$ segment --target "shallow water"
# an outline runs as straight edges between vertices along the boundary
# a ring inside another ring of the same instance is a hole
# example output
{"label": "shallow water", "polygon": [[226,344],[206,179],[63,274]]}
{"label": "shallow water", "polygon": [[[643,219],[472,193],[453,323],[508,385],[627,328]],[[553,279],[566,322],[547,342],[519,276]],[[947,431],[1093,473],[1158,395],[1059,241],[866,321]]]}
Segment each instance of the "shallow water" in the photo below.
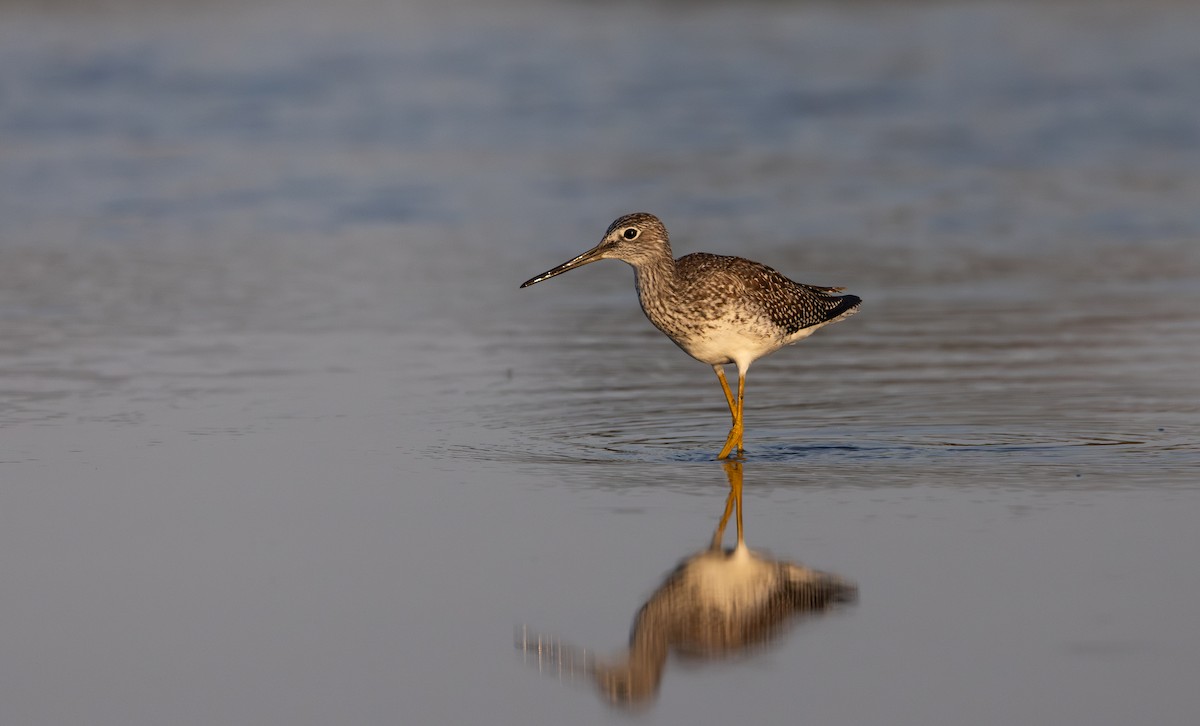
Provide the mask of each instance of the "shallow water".
{"label": "shallow water", "polygon": [[1149,4],[1018,3],[675,5],[644,8],[534,2],[435,9],[374,3],[180,7],[121,2],[105,13],[71,5],[0,4],[0,723],[594,723],[618,715],[586,680],[541,674],[512,643],[520,625],[611,657],[620,653],[637,610],[679,561],[705,546],[725,503],[727,480],[715,457],[729,420],[712,371],[689,359],[642,319],[627,267],[609,261],[521,291],[519,282],[591,246],[617,214],[646,208],[667,222],[676,250],[744,254],[809,283],[845,285],[865,300],[862,313],[755,364],[747,381],[745,517],[749,546],[847,578],[860,588],[856,604],[796,623],[767,647],[713,663],[672,662],[639,720],[923,724],[1195,722],[1200,491],[1200,85],[1200,10],[1169,1]]}

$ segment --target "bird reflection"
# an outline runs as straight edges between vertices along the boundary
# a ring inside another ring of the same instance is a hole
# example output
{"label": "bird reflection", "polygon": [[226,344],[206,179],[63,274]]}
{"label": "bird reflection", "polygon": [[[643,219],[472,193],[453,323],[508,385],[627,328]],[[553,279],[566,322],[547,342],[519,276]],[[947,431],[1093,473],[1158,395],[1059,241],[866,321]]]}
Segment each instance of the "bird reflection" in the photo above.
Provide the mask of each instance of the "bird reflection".
{"label": "bird reflection", "polygon": [[[522,627],[517,634],[517,647],[542,670],[566,678],[584,677],[593,681],[609,704],[631,708],[649,704],[657,695],[669,653],[686,660],[715,660],[745,654],[765,647],[785,631],[797,615],[824,610],[856,600],[857,586],[833,574],[816,571],[795,563],[777,560],[751,550],[745,545],[742,520],[742,461],[722,461],[730,486],[725,509],[708,548],[684,559],[640,609],[633,625],[626,654],[610,661],[556,639],[544,638]],[[722,549],[725,528],[732,514],[736,513],[737,541],[733,549]]]}

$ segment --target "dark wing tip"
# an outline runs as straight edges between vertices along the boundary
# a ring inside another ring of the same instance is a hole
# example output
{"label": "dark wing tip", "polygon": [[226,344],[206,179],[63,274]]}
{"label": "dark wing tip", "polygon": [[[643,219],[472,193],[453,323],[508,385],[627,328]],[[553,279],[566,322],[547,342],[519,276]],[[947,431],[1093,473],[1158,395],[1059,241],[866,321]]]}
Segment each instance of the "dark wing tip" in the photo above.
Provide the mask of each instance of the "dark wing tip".
{"label": "dark wing tip", "polygon": [[849,294],[837,297],[838,304],[826,312],[827,320],[833,320],[856,312],[863,300],[858,296]]}

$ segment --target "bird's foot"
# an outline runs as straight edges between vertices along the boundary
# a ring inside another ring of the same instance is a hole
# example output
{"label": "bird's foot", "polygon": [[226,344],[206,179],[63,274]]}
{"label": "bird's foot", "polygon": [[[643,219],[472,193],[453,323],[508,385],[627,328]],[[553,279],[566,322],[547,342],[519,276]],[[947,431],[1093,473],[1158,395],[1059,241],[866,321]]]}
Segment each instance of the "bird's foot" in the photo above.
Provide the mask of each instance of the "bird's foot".
{"label": "bird's foot", "polygon": [[743,434],[744,430],[742,426],[735,425],[730,431],[726,441],[722,449],[717,458],[721,460],[727,459],[736,448],[736,458],[742,458],[744,452],[743,447]]}

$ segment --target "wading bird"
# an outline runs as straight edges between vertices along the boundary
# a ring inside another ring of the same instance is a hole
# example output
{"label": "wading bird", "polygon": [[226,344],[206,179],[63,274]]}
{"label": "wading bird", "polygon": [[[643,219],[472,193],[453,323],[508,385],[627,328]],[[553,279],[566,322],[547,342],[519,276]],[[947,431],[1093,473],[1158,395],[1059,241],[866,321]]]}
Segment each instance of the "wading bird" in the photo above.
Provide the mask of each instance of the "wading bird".
{"label": "wading bird", "polygon": [[[743,402],[746,373],[752,361],[805,338],[822,327],[857,313],[862,300],[854,295],[835,295],[844,288],[795,283],[768,266],[739,257],[696,253],[673,259],[666,226],[653,214],[633,212],[612,222],[600,243],[588,251],[521,284],[523,288],[601,259],[620,259],[633,267],[640,304],[649,321],[692,357],[712,366],[720,381],[732,418],[732,427],[717,458],[724,459],[736,450],[738,457],[743,453]],[[734,398],[722,366],[733,363],[738,369],[738,393]]]}

